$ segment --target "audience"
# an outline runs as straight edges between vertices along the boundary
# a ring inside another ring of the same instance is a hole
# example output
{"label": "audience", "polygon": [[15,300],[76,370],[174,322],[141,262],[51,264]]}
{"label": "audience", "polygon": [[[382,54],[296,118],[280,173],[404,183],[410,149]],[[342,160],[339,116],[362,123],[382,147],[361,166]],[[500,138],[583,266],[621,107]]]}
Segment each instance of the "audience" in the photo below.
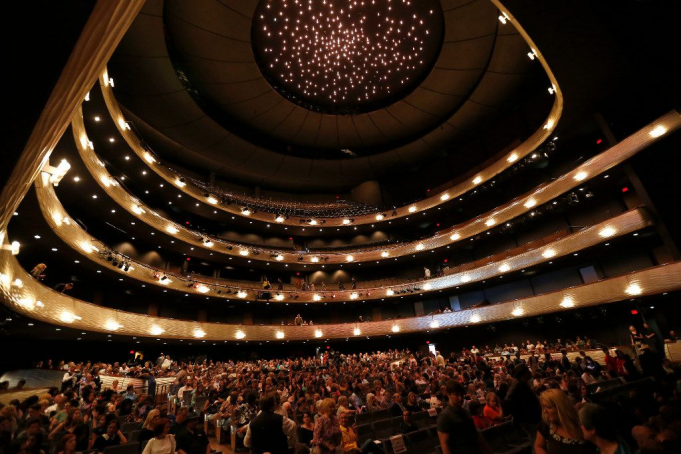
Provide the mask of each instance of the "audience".
{"label": "audience", "polygon": [[[210,454],[207,432],[214,430],[219,443],[230,439],[220,434],[236,433],[236,448],[250,447],[252,452],[338,452],[359,453],[381,452],[384,445],[365,440],[367,431],[355,425],[362,413],[381,410],[381,418],[393,418],[392,435],[416,433],[434,426],[435,416],[422,417],[424,409],[439,413],[437,427],[442,452],[490,452],[482,434],[508,422],[522,431],[538,453],[578,453],[629,454],[628,446],[638,447],[643,452],[679,452],[681,382],[678,367],[654,354],[645,357],[643,372],[623,350],[610,357],[608,348],[603,368],[589,356],[603,360],[592,352],[581,350],[577,359],[571,360],[566,353],[591,344],[585,337],[574,342],[529,341],[510,345],[482,346],[451,353],[446,361],[441,355],[396,350],[348,355],[330,352],[321,357],[274,360],[183,363],[166,356],[145,364],[133,357],[128,363],[61,363],[53,368],[66,372],[62,389],[11,403],[0,409],[0,454],[19,452],[39,454],[41,450],[54,454],[96,450],[127,443],[132,426],[141,431],[132,440],[147,443],[142,454]],[[628,381],[651,375],[656,378],[655,393],[638,390],[612,400],[610,407],[596,405],[602,381],[619,376]],[[175,377],[163,395],[147,395],[139,385],[124,387],[123,395],[102,384],[100,376],[123,377],[119,381],[129,386],[128,378]],[[206,421],[205,430],[199,429],[199,419]],[[525,351],[534,352],[530,358],[521,355]]]}

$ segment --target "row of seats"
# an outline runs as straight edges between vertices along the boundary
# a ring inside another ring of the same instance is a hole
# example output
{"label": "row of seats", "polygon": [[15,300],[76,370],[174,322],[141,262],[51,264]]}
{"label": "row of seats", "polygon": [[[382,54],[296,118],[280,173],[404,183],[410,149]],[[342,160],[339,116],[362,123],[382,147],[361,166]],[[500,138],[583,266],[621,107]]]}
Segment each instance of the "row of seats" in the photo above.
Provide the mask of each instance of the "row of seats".
{"label": "row of seats", "polygon": [[[367,439],[386,439],[392,436],[400,433],[400,425],[403,420],[403,416],[397,416],[359,425],[357,427],[357,434],[360,444],[364,443]],[[420,429],[425,429],[435,425],[437,421],[437,417],[430,417],[426,411],[413,414],[412,419],[413,423]]]}

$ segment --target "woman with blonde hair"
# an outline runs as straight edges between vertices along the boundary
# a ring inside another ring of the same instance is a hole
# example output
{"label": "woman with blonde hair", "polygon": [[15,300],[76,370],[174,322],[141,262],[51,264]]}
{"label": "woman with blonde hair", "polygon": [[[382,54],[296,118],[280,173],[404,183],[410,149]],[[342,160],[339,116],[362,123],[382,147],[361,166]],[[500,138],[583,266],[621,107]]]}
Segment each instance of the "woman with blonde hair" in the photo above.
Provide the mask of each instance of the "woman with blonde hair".
{"label": "woman with blonde hair", "polygon": [[154,428],[156,424],[160,418],[160,412],[158,409],[154,409],[149,411],[141,429],[138,440],[140,443],[144,441],[149,440],[154,437]]}
{"label": "woman with blonde hair", "polygon": [[541,394],[540,399],[542,410],[542,420],[537,431],[537,436],[534,447],[536,454],[595,454],[596,450],[594,445],[584,440],[577,412],[568,396],[561,389],[548,389]]}
{"label": "woman with blonde hair", "polygon": [[317,448],[316,454],[328,454],[335,453],[336,449],[342,442],[342,434],[339,420],[335,413],[336,405],[333,399],[327,398],[322,401],[318,408],[318,412],[321,416],[317,420],[314,429],[313,445]]}

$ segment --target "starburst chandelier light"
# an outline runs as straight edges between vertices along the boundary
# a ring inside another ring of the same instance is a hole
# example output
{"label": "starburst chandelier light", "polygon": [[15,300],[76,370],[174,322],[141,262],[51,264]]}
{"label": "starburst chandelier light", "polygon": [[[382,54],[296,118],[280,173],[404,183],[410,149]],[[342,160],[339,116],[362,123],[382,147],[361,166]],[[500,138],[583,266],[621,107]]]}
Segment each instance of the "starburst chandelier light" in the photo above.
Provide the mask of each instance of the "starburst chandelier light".
{"label": "starburst chandelier light", "polygon": [[270,84],[286,98],[308,109],[324,113],[351,114],[366,112],[389,105],[412,91],[428,73],[439,54],[443,37],[443,14],[439,2],[431,0],[262,0],[256,12],[252,32],[253,47],[260,69]]}

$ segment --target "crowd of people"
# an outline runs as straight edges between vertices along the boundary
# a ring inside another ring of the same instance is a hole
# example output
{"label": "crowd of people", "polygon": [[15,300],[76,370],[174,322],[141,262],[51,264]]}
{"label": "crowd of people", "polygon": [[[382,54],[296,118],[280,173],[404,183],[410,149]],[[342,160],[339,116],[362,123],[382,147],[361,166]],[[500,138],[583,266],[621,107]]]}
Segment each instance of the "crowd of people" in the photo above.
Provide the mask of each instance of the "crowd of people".
{"label": "crowd of people", "polygon": [[[382,445],[371,440],[360,441],[355,423],[358,414],[380,410],[401,421],[394,434],[418,431],[413,415],[430,409],[438,412],[437,429],[442,452],[491,453],[479,431],[509,421],[532,441],[536,453],[630,453],[638,446],[642,453],[681,452],[681,374],[653,350],[644,346],[636,359],[618,349],[616,356],[604,347],[605,365],[592,360],[587,349],[569,360],[565,343],[527,342],[500,348],[508,354],[489,356],[498,349],[470,347],[445,359],[440,353],[414,353],[407,350],[288,359],[233,362],[206,361],[199,363],[173,361],[165,355],[143,364],[59,363],[64,370],[63,387],[11,403],[0,410],[0,454],[69,454],[90,450],[101,452],[107,447],[131,442],[132,434],[121,429],[137,423],[136,442],[146,442],[143,454],[209,454],[210,448],[207,433],[214,433],[218,442],[233,439],[237,449],[254,452],[382,453]],[[634,393],[614,402],[594,404],[593,384],[616,377],[632,382],[648,375],[655,378],[654,394]],[[119,389],[117,381],[104,387],[100,378],[102,374],[135,377],[145,380],[148,387]],[[151,384],[155,377],[174,376],[174,384],[160,395]],[[591,341],[579,338],[571,344],[587,348]],[[561,355],[551,354],[550,350],[563,345]]]}

